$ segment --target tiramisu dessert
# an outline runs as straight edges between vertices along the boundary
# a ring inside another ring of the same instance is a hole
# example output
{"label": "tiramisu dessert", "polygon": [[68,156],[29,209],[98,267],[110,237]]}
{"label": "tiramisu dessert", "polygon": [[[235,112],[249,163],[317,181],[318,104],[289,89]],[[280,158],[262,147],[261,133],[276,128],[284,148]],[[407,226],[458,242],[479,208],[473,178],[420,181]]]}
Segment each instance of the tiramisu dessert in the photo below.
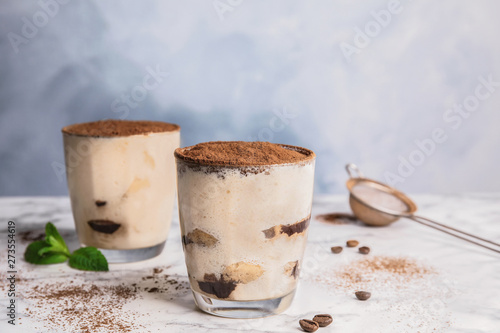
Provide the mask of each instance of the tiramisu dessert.
{"label": "tiramisu dessert", "polygon": [[174,203],[176,182],[173,152],[180,145],[180,127],[174,124],[152,121],[106,120],[72,125],[62,128],[64,143],[67,179],[73,214],[79,239],[82,244],[99,248],[110,262],[124,262],[142,260],[158,255],[163,248],[170,226]]}
{"label": "tiramisu dessert", "polygon": [[178,192],[182,239],[190,282],[197,305],[203,310],[220,316],[246,318],[263,316],[278,313],[287,308],[293,299],[306,242],[311,210],[313,191],[315,155],[311,150],[293,146],[263,142],[207,142],[175,151],[178,174]]}

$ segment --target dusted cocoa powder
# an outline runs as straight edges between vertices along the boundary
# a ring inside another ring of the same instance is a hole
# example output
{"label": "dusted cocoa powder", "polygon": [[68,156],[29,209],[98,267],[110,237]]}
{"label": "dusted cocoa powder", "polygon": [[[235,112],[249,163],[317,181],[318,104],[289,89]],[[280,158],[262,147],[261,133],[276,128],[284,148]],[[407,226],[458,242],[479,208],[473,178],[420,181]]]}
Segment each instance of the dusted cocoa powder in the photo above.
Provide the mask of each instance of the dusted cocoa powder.
{"label": "dusted cocoa powder", "polygon": [[[22,326],[19,331],[100,333],[109,332],[153,332],[154,320],[148,322],[148,317],[156,318],[152,313],[131,304],[153,298],[170,301],[185,297],[190,293],[189,283],[185,277],[165,273],[169,267],[164,266],[152,268],[149,272],[153,274],[151,279],[147,276],[143,276],[143,270],[128,270],[124,272],[109,272],[101,273],[93,272],[60,274],[63,268],[47,273],[41,266],[28,264],[24,260],[18,263],[19,270],[16,276],[16,292],[18,311],[17,324]],[[7,252],[4,250],[0,252],[0,264],[6,265]],[[7,284],[0,284],[0,293],[7,295]],[[4,270],[0,272],[0,279],[4,280],[8,277]],[[50,276],[55,272],[55,276]]]}
{"label": "dusted cocoa powder", "polygon": [[46,328],[62,329],[66,331],[75,331],[88,333],[93,332],[132,332],[145,327],[134,322],[134,316],[129,312],[124,312],[123,307],[128,301],[137,297],[137,293],[129,287],[123,285],[113,286],[101,286],[93,284],[74,285],[61,283],[49,283],[36,285],[25,291],[23,296],[32,303],[25,311],[31,317],[41,320],[42,314],[44,318],[40,323]]}
{"label": "dusted cocoa powder", "polygon": [[330,272],[324,272],[316,277],[316,281],[326,283],[338,289],[350,290],[353,289],[372,289],[376,287],[380,289],[388,288],[392,290],[395,289],[405,288],[410,281],[414,281],[428,277],[436,274],[436,271],[431,267],[425,265],[412,258],[385,256],[375,256],[354,261]]}
{"label": "dusted cocoa powder", "polygon": [[94,137],[119,137],[155,133],[176,131],[181,130],[179,126],[174,124],[156,121],[138,121],[116,120],[104,120],[100,121],[74,124],[67,126],[62,129],[62,132],[66,134]]}
{"label": "dusted cocoa powder", "polygon": [[346,213],[331,213],[327,214],[317,215],[316,218],[320,221],[328,223],[335,225],[352,224],[353,224],[359,221],[357,219],[354,215]]}
{"label": "dusted cocoa powder", "polygon": [[197,164],[213,166],[260,166],[282,164],[305,162],[313,160],[315,156],[314,152],[304,148],[280,144],[275,144],[267,142],[220,141],[208,142],[184,148],[180,148],[175,151],[175,156],[180,159],[189,162]]}

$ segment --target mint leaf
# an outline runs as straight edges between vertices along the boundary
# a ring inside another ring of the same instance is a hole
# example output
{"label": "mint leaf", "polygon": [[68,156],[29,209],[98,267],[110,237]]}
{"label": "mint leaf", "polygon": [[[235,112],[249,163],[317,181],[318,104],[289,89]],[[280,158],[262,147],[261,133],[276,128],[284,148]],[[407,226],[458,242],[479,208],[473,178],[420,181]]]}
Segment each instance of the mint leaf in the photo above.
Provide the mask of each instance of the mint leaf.
{"label": "mint leaf", "polygon": [[28,246],[24,254],[24,257],[27,262],[34,264],[46,265],[49,264],[61,263],[66,261],[68,257],[64,254],[60,253],[47,253],[42,250],[47,249],[45,248],[50,248],[50,244],[45,241],[35,241]]}
{"label": "mint leaf", "polygon": [[49,221],[46,225],[45,229],[46,233],[45,241],[49,243],[51,245],[50,249],[44,250],[46,252],[60,252],[66,254],[69,258],[70,254],[70,253],[68,248],[64,240],[60,234],[59,233],[56,227],[50,222]]}
{"label": "mint leaf", "polygon": [[56,227],[50,222],[49,221],[46,225],[45,229],[46,237],[52,236],[58,241],[63,244],[65,243],[63,238],[62,237],[59,233]]}
{"label": "mint leaf", "polygon": [[50,222],[48,222],[45,227],[46,235],[45,240],[41,241],[36,241],[30,244],[27,248],[24,256],[26,261],[35,264],[52,264],[65,262],[70,255],[70,252],[61,236],[54,225]]}
{"label": "mint leaf", "polygon": [[55,252],[63,254],[67,256],[68,258],[70,255],[70,253],[68,249],[65,244],[62,244],[57,241],[53,236],[49,236],[44,240],[48,243],[48,247],[46,247],[40,250],[39,253],[41,255],[48,252]]}
{"label": "mint leaf", "polygon": [[24,256],[27,262],[35,264],[52,264],[65,262],[70,257],[69,264],[72,268],[93,271],[107,271],[109,270],[107,261],[103,254],[95,247],[87,247],[78,249],[71,255],[64,240],[59,233],[56,227],[50,222],[48,222],[45,229],[46,233],[45,240],[32,242],[26,249]]}
{"label": "mint leaf", "polygon": [[70,258],[69,263],[70,266],[76,269],[82,270],[95,271],[107,271],[109,270],[107,261],[103,254],[95,247],[85,247],[74,251]]}

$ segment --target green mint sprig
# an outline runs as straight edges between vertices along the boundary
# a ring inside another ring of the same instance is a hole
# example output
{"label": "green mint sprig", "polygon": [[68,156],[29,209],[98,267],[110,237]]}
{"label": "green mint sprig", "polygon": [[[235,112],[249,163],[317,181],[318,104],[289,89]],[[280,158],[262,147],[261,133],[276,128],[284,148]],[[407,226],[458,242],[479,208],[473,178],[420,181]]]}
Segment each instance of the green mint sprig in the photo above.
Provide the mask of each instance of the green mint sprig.
{"label": "green mint sprig", "polygon": [[64,240],[59,233],[54,225],[49,221],[45,228],[45,240],[36,241],[32,242],[25,250],[24,257],[27,262],[34,264],[44,265],[62,263],[69,259],[69,266],[75,269],[93,271],[109,271],[108,262],[102,253],[96,247],[86,247],[78,249],[71,254]]}

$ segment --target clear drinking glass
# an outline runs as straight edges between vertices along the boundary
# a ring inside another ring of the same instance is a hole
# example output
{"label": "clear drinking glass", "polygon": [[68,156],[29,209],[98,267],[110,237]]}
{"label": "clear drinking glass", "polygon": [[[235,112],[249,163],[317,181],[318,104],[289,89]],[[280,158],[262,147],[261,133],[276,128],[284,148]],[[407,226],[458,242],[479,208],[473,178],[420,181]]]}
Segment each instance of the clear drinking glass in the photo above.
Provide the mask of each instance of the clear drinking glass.
{"label": "clear drinking glass", "polygon": [[267,165],[208,165],[188,159],[183,153],[194,147],[177,149],[175,153],[177,165],[179,211],[182,239],[188,274],[196,305],[203,311],[219,316],[237,318],[257,318],[280,313],[289,307],[294,296],[306,242],[312,204],[315,158],[315,154],[308,149],[286,145],[278,145],[304,154],[304,160],[294,163]]}
{"label": "clear drinking glass", "polygon": [[148,259],[160,254],[164,246],[171,223],[174,204],[176,184],[175,167],[173,153],[180,143],[180,126],[161,122],[106,120],[97,122],[71,125],[62,128],[68,186],[76,229],[81,245],[98,247],[110,262],[130,262]]}

